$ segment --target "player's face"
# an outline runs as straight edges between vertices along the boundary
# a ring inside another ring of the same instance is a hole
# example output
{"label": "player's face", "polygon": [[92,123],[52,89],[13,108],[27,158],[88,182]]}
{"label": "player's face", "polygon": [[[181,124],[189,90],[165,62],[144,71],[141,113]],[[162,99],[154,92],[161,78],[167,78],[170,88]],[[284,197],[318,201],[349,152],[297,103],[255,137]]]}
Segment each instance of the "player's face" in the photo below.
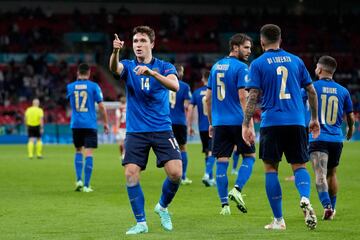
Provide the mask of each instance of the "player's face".
{"label": "player's face", "polygon": [[238,52],[238,58],[244,60],[248,60],[249,57],[251,53],[251,42],[249,41],[245,41],[244,44],[239,45]]}
{"label": "player's face", "polygon": [[152,54],[152,48],[154,47],[154,43],[151,43],[150,39],[148,35],[144,33],[136,33],[133,37],[133,51],[137,58],[145,58]]}

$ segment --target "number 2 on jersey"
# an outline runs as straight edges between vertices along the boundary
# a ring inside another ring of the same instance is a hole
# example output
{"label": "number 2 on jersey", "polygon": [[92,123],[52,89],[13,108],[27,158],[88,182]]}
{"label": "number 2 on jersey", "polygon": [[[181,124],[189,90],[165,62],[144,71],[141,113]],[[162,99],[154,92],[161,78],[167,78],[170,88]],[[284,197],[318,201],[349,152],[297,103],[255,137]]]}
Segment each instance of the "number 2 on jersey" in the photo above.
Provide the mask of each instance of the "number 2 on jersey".
{"label": "number 2 on jersey", "polygon": [[279,98],[282,99],[291,99],[291,94],[289,93],[285,93],[286,89],[287,80],[288,76],[288,70],[287,68],[283,66],[279,66],[278,68],[277,66],[277,75],[281,76],[281,84]]}
{"label": "number 2 on jersey", "polygon": [[[77,112],[86,112],[88,111],[88,107],[87,109],[86,104],[87,98],[88,96],[86,91],[74,91],[75,99],[75,107]],[[82,98],[81,103],[80,105],[80,98]]]}
{"label": "number 2 on jersey", "polygon": [[[333,125],[336,123],[338,110],[338,98],[335,96],[329,96],[328,99],[326,94],[322,94],[321,97],[321,124],[324,124]],[[326,114],[326,119],[325,117]]]}

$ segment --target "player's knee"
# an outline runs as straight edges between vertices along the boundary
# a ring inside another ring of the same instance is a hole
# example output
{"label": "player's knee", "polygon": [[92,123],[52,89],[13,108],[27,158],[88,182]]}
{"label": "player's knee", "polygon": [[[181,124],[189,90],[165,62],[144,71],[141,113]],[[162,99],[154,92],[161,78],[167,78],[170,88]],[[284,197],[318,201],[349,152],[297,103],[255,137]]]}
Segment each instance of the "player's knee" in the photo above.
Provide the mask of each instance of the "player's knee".
{"label": "player's knee", "polygon": [[179,182],[181,179],[182,175],[182,171],[177,170],[173,170],[173,171],[168,172],[168,176],[171,181],[175,182]]}
{"label": "player's knee", "polygon": [[128,186],[136,185],[139,181],[139,175],[138,171],[137,171],[134,169],[129,168],[125,170],[125,174],[126,180]]}

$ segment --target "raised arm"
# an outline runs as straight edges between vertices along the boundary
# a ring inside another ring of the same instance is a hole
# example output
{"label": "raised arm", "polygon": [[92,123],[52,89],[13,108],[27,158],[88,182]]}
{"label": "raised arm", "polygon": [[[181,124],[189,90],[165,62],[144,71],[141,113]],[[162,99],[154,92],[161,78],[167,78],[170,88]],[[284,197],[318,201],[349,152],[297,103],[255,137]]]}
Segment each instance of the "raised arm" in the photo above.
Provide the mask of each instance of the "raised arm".
{"label": "raised arm", "polygon": [[117,34],[114,34],[115,38],[113,42],[113,51],[110,57],[109,64],[110,71],[120,76],[124,68],[123,64],[119,62],[119,53],[122,48],[124,44],[124,42],[119,39]]}
{"label": "raised arm", "polygon": [[317,94],[315,89],[312,84],[308,84],[310,85],[307,85],[305,89],[306,89],[309,101],[309,103],[311,111],[311,119],[309,125],[309,130],[312,134],[313,139],[314,138],[316,138],[319,136],[320,132],[320,127],[318,119],[318,103]]}

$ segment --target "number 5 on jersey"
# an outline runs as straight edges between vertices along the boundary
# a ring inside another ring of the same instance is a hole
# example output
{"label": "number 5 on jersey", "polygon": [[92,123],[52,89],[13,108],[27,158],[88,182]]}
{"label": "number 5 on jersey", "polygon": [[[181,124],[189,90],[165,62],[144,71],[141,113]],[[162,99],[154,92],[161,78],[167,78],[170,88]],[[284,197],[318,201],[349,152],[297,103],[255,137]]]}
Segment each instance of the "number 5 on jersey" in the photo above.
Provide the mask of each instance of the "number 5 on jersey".
{"label": "number 5 on jersey", "polygon": [[225,75],[225,74],[220,72],[216,74],[217,91],[217,98],[219,101],[223,101],[225,97],[225,82],[224,84],[223,79]]}

